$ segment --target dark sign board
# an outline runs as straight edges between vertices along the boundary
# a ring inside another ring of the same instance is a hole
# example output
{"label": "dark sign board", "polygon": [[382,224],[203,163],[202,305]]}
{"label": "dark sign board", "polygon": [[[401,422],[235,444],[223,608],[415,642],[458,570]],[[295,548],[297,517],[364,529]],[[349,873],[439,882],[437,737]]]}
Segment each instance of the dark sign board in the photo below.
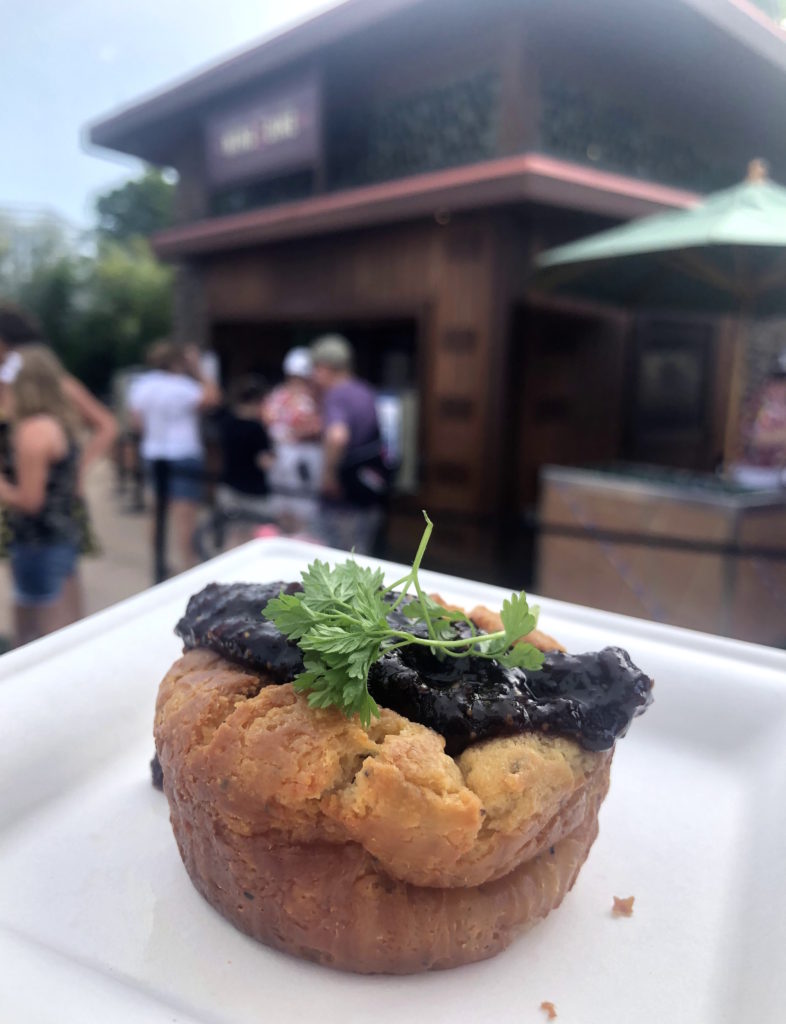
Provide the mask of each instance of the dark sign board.
{"label": "dark sign board", "polygon": [[267,177],[316,162],[320,141],[320,102],[318,80],[314,74],[276,89],[268,91],[235,107],[213,115],[206,121],[207,172],[211,183],[219,186],[244,180]]}

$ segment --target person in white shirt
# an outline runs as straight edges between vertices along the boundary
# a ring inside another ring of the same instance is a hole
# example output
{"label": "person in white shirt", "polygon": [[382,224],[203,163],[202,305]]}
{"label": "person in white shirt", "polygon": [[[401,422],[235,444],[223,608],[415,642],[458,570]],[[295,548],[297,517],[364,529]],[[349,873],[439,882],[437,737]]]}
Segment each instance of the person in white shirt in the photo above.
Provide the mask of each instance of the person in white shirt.
{"label": "person in white shirt", "polygon": [[203,376],[198,349],[181,348],[167,340],[153,346],[148,355],[150,371],[134,382],[129,390],[128,405],[142,435],[141,450],[155,491],[154,550],[156,583],[168,575],[165,553],[167,511],[171,509],[175,536],[183,569],[193,566],[197,560],[192,541],[204,483],[204,458],[200,427],[200,415],[219,404],[220,392],[215,383]]}

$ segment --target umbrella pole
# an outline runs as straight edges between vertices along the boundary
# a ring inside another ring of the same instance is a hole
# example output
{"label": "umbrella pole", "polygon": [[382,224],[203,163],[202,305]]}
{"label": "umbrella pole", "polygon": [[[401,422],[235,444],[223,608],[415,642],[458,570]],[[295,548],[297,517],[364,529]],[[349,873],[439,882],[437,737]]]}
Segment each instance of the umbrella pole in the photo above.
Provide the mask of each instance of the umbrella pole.
{"label": "umbrella pole", "polygon": [[749,307],[747,303],[741,307],[734,324],[731,370],[723,447],[723,469],[726,473],[739,454],[739,441],[738,432],[740,421],[740,408],[743,396],[746,376],[745,359],[745,339],[748,332],[750,321],[748,313]]}

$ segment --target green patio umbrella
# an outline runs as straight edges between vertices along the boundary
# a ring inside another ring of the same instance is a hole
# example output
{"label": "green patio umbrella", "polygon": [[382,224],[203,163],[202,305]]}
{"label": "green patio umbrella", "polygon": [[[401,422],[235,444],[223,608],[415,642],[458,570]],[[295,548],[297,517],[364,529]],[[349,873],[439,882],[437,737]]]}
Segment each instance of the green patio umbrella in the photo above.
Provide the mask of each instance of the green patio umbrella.
{"label": "green patio umbrella", "polygon": [[752,161],[746,182],[712,195],[694,208],[646,217],[544,253],[537,260],[538,269],[532,283],[537,290],[619,307],[646,309],[669,309],[720,315],[736,315],[737,323],[723,460],[730,458],[743,386],[744,350],[749,318],[786,315],[786,190],[768,180],[764,162]]}

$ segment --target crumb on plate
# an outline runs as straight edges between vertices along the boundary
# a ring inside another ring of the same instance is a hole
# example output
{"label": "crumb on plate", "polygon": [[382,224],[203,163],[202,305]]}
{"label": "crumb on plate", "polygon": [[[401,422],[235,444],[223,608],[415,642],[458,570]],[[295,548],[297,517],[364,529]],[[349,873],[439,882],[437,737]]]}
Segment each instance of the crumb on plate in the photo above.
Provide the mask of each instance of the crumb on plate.
{"label": "crumb on plate", "polygon": [[540,1005],[540,1009],[544,1011],[547,1015],[547,1019],[550,1020],[556,1019],[557,1015],[555,1007],[553,1003],[549,1001],[543,1001]]}
{"label": "crumb on plate", "polygon": [[614,896],[613,899],[612,915],[616,917],[624,916],[629,918],[633,913],[634,896],[630,896],[626,898],[621,898]]}

